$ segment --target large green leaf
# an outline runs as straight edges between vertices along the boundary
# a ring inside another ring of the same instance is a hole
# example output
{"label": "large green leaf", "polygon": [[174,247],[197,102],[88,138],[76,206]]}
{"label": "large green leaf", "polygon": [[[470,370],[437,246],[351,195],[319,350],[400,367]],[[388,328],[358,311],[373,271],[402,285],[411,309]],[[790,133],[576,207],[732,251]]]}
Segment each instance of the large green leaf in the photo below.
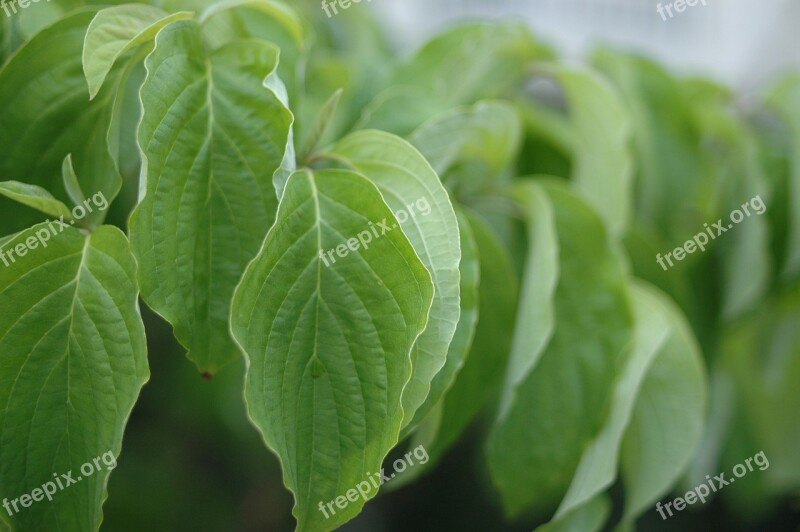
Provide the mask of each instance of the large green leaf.
{"label": "large green leaf", "polygon": [[665,493],[687,467],[701,436],[706,404],[706,377],[700,350],[692,331],[682,314],[666,297],[660,296],[660,305],[666,312],[666,317],[671,329],[670,335],[658,352],[647,373],[636,401],[631,419],[624,435],[621,453],[621,471],[626,494],[624,520],[631,520]]}
{"label": "large green leaf", "polygon": [[404,426],[409,424],[429,393],[432,380],[445,364],[449,346],[458,324],[460,311],[459,292],[459,265],[461,254],[457,219],[447,192],[426,160],[409,143],[393,135],[377,131],[359,131],[337,142],[326,154],[369,178],[380,190],[389,206],[398,218],[399,226],[408,237],[421,260],[431,274],[435,289],[434,299],[430,314],[428,327],[418,340],[412,353],[413,377],[404,391],[403,404],[405,415]]}
{"label": "large green leaf", "polygon": [[17,530],[97,530],[102,520],[102,509],[109,472],[105,464],[90,476],[79,467],[109,452],[118,457],[124,428],[140,389],[149,377],[144,329],[138,306],[134,262],[127,239],[118,229],[104,225],[88,236],[75,229],[50,223],[38,225],[22,232],[3,245],[3,258],[14,248],[15,262],[0,266],[0,494],[11,499],[27,494],[59,475],[71,472],[78,483],[56,492],[52,501],[35,502],[9,518]]}
{"label": "large green leaf", "polygon": [[143,114],[138,133],[143,159],[141,199],[130,220],[132,246],[140,266],[139,276],[144,300],[173,325],[177,339],[189,350],[188,356],[201,370],[212,374],[239,355],[228,333],[229,305],[236,284],[273,221],[277,203],[271,177],[283,160],[292,117],[275,94],[264,86],[264,79],[275,72],[278,50],[262,41],[237,41],[206,55],[197,25],[192,21],[178,21],[164,28],[157,36],[155,49],[145,62],[149,74],[141,90]]}
{"label": "large green leaf", "polygon": [[[118,72],[112,72],[109,82],[93,101],[89,100],[81,65],[81,53],[86,29],[94,15],[94,10],[84,10],[62,19],[42,31],[24,45],[0,71],[0,124],[0,174],[4,178],[44,187],[57,199],[66,203],[68,198],[61,181],[63,160],[71,152],[75,171],[83,189],[89,197],[101,191],[110,203],[116,195],[122,182],[110,151],[107,138],[121,77]],[[18,231],[42,220],[43,216],[0,198],[0,210],[7,214],[0,222],[0,233]],[[97,210],[89,216],[96,225],[104,218],[106,212]]]}
{"label": "large green leaf", "polygon": [[[378,491],[370,482],[386,454],[397,442],[403,417],[400,398],[411,374],[411,348],[425,327],[433,293],[432,279],[402,231],[391,230],[367,242],[367,237],[380,222],[395,226],[398,222],[374,185],[358,174],[335,169],[316,172],[300,171],[289,177],[274,226],[270,230],[259,254],[248,267],[236,291],[232,305],[231,332],[245,354],[248,364],[245,393],[249,415],[282,463],[285,483],[294,494],[298,530],[331,530],[357,515],[366,500]],[[326,517],[318,507],[343,495],[364,481],[367,492],[343,509],[333,507],[334,514]],[[333,248],[344,251],[326,255]]]}
{"label": "large green leaf", "polygon": [[[488,456],[491,475],[502,496],[507,513],[515,515],[529,508],[548,512],[564,495],[579,464],[583,451],[601,429],[609,410],[613,388],[631,336],[631,317],[622,266],[612,247],[602,221],[586,202],[562,185],[553,183],[545,188],[554,213],[558,247],[559,275],[554,300],[555,328],[544,350],[540,353],[540,340],[529,346],[528,355],[536,364],[516,389],[515,401],[496,421],[488,440]],[[517,321],[517,328],[535,328],[537,323]],[[530,320],[536,313],[524,313],[521,318]]]}
{"label": "large green leaf", "polygon": [[138,45],[152,40],[160,29],[171,22],[192,17],[191,12],[181,12],[170,15],[158,8],[141,4],[128,4],[104,9],[98,12],[88,27],[84,43],[82,58],[83,69],[89,89],[90,98],[95,98],[106,77],[117,60],[127,51]]}

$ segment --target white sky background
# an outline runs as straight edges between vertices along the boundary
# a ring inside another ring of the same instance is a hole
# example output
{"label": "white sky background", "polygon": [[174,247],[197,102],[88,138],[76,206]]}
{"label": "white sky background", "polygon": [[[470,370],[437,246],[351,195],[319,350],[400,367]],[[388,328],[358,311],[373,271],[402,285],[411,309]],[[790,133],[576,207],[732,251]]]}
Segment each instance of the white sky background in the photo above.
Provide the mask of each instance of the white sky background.
{"label": "white sky background", "polygon": [[[800,69],[800,0],[706,0],[707,6],[698,3],[664,22],[656,9],[658,1],[650,0],[371,0],[369,5],[374,9],[401,50],[409,52],[438,30],[454,21],[466,18],[499,19],[518,16],[530,23],[538,37],[555,46],[561,55],[569,59],[583,58],[594,43],[605,42],[644,52],[684,74],[702,74],[724,82],[746,92],[764,87],[774,75],[790,68]],[[662,4],[673,3],[661,0]]]}

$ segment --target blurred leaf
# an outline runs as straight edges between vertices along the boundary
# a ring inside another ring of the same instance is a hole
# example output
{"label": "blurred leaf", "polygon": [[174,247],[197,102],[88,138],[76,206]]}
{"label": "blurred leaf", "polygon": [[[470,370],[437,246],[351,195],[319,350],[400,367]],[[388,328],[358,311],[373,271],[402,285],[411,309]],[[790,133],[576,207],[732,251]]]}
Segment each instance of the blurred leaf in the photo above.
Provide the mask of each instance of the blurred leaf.
{"label": "blurred leaf", "polygon": [[414,445],[423,444],[430,457],[428,468],[433,466],[464,431],[497,390],[502,380],[509,354],[514,327],[515,313],[518,294],[518,284],[508,253],[483,220],[469,211],[464,211],[475,239],[480,267],[480,278],[478,296],[478,320],[472,344],[464,364],[455,381],[443,399],[425,420],[415,438]]}
{"label": "blurred leaf", "polygon": [[519,205],[526,220],[526,229],[528,241],[526,258],[516,323],[526,325],[515,328],[514,335],[498,417],[499,422],[505,418],[516,399],[517,390],[526,380],[535,367],[552,337],[555,326],[555,293],[559,280],[559,247],[555,216],[552,203],[544,189],[531,181],[522,181],[512,189],[513,196]]}
{"label": "blurred leaf", "polygon": [[770,233],[767,220],[757,209],[744,213],[742,205],[759,200],[764,211],[772,201],[771,190],[766,178],[756,138],[744,120],[735,114],[733,96],[724,88],[710,82],[694,80],[686,84],[691,93],[693,110],[702,128],[706,143],[714,145],[716,149],[708,151],[716,178],[713,189],[707,195],[707,202],[717,206],[709,208],[727,219],[737,210],[746,217],[724,241],[709,244],[720,257],[719,263],[722,270],[723,289],[720,313],[724,319],[729,320],[751,309],[761,301],[767,292],[772,271],[770,251]]}
{"label": "blurred leaf", "polygon": [[611,513],[611,504],[609,498],[603,495],[598,495],[590,500],[585,504],[573,509],[563,517],[536,528],[534,532],[597,532],[602,530]]}
{"label": "blurred leaf", "polygon": [[[108,135],[120,81],[119,72],[112,72],[110,81],[95,99],[90,102],[81,68],[81,53],[86,29],[95,12],[84,10],[63,19],[39,33],[22,47],[0,71],[0,124],[0,174],[10,180],[16,180],[46,188],[58,201],[67,202],[68,198],[62,183],[62,162],[69,153],[82,188],[89,194],[101,192],[111,203],[119,190],[122,181],[109,150]],[[7,215],[0,224],[0,232],[16,231],[42,220],[40,215],[0,200],[0,207]],[[97,210],[90,217],[97,226],[105,216],[105,211]]]}
{"label": "blurred leaf", "polygon": [[562,519],[572,511],[588,504],[616,480],[620,446],[642,383],[649,368],[671,333],[671,325],[668,320],[667,311],[662,305],[663,296],[644,284],[632,284],[630,290],[634,322],[633,341],[625,365],[615,385],[610,413],[603,429],[586,449],[567,493],[558,509],[555,519]]}
{"label": "blurred leaf", "polygon": [[780,81],[772,90],[767,102],[779,112],[787,124],[791,135],[791,175],[788,189],[789,213],[790,221],[788,238],[788,249],[784,271],[784,275],[795,276],[800,272],[800,75],[789,75]]}
{"label": "blurred leaf", "polygon": [[421,47],[411,59],[399,67],[394,77],[394,85],[402,84],[422,88],[434,97],[451,105],[467,104],[482,99],[498,96],[522,81],[527,74],[526,68],[535,60],[552,58],[552,52],[537,42],[523,23],[515,21],[495,23],[480,22],[464,24],[448,29],[433,38]]}
{"label": "blurred leaf", "polygon": [[534,61],[552,58],[552,52],[534,40],[526,26],[518,21],[497,23],[473,23],[456,26],[436,36],[420,48],[414,56],[397,68],[388,85],[365,110],[357,126],[361,128],[379,128],[405,137],[433,115],[455,106],[473,103],[481,99],[497,97],[520,84],[527,74],[527,67]]}
{"label": "blurred leaf", "polygon": [[[497,419],[489,437],[487,449],[490,473],[502,496],[507,515],[515,516],[530,508],[538,512],[549,511],[566,493],[584,450],[599,433],[608,414],[616,379],[632,334],[632,320],[626,292],[622,265],[613,251],[603,223],[595,212],[580,198],[561,184],[544,186],[555,216],[559,275],[554,299],[555,328],[543,352],[539,352],[538,341],[529,347],[528,355],[535,365],[516,390],[515,399],[504,416]],[[517,328],[534,328],[540,324],[517,321]],[[531,315],[522,319],[532,319],[539,316]]]}
{"label": "blurred leaf", "polygon": [[[343,245],[348,236],[370,231],[371,224],[383,221],[394,225],[398,222],[376,188],[367,179],[351,172],[325,170],[315,173],[300,171],[289,178],[276,220],[255,260],[249,265],[237,289],[232,306],[232,332],[248,361],[245,395],[250,416],[282,463],[285,483],[294,494],[297,530],[332,530],[358,514],[365,500],[378,492],[370,482],[389,450],[397,443],[403,417],[400,398],[411,373],[410,353],[416,338],[424,331],[433,293],[431,278],[402,231],[390,231],[354,252],[323,265],[325,251]],[[326,519],[316,503],[328,503],[361,483],[366,482],[368,493]]]}
{"label": "blurred leaf", "polygon": [[687,467],[699,442],[706,413],[707,386],[702,354],[688,324],[674,304],[665,297],[659,296],[661,307],[666,310],[666,316],[671,327],[671,334],[658,352],[641,386],[630,422],[626,430],[622,447],[621,470],[626,494],[623,521],[631,521],[646,508],[665,494]]}
{"label": "blurred leaf", "polygon": [[298,160],[305,161],[312,152],[317,149],[322,138],[323,138],[331,120],[335,114],[342,94],[342,89],[337,89],[320,109],[318,114],[311,128],[310,132],[298,154]]}
{"label": "blurred leaf", "polygon": [[556,68],[554,74],[561,84],[567,99],[568,113],[574,132],[570,139],[573,144],[573,172],[571,178],[576,188],[602,217],[612,235],[619,235],[625,231],[631,217],[633,201],[633,157],[631,151],[632,125],[627,112],[619,95],[603,78],[590,71],[573,70],[565,68]]}
{"label": "blurred leaf", "polygon": [[[766,487],[774,492],[800,487],[800,457],[797,452],[797,443],[800,439],[800,421],[797,414],[800,409],[800,391],[796,385],[800,376],[800,292],[795,288],[774,300],[765,301],[756,313],[734,324],[724,333],[721,345],[724,366],[734,379],[737,396],[737,422],[749,429],[754,451],[763,450],[774,466],[764,473],[770,479]],[[747,453],[736,460],[746,458]]]}
{"label": "blurred leaf", "polygon": [[[514,108],[507,103],[496,101],[482,101],[472,106],[452,109],[433,118],[415,130],[407,139],[418,149],[447,184],[455,182],[454,186],[473,194],[481,192],[491,185],[496,185],[501,172],[510,167],[518,153],[521,139],[521,125]],[[477,177],[475,181],[465,179],[462,173],[467,165],[475,165],[469,176]],[[455,166],[458,170],[451,176],[446,175]]]}
{"label": "blurred leaf", "polygon": [[636,200],[636,214],[650,223],[664,235],[674,241],[680,241],[697,232],[697,227],[709,220],[710,214],[702,212],[699,197],[706,179],[702,147],[698,125],[694,121],[685,88],[662,68],[649,60],[635,56],[601,50],[594,56],[594,62],[619,90],[622,100],[632,119],[634,130],[633,138],[638,171],[635,178]]}
{"label": "blurred leaf", "polygon": [[400,136],[408,136],[432,116],[439,114],[442,110],[447,108],[446,101],[431,95],[426,89],[410,85],[401,84],[387,89],[378,94],[363,110],[353,129],[376,129],[393,133]]}

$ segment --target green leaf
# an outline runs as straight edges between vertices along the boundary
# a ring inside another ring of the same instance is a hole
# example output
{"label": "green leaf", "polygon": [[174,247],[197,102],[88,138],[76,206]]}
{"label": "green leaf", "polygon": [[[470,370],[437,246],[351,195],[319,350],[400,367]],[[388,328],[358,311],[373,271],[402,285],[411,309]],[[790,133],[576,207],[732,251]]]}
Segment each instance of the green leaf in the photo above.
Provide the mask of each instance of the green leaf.
{"label": "green leaf", "polygon": [[621,453],[621,471],[626,494],[623,520],[631,520],[665,494],[688,466],[701,436],[706,407],[706,377],[700,349],[688,323],[673,303],[663,296],[659,296],[661,306],[667,311],[666,316],[671,327],[671,334],[661,348],[647,373],[634,407],[633,414],[624,436]]}
{"label": "green leaf", "polygon": [[800,75],[789,75],[782,79],[772,90],[768,99],[769,105],[779,112],[783,120],[787,123],[790,134],[790,143],[791,173],[788,188],[789,219],[787,254],[784,269],[785,275],[796,275],[800,270],[800,112]]}
{"label": "green leaf", "polygon": [[448,107],[446,100],[440,99],[430,94],[427,89],[415,86],[402,84],[387,88],[376,96],[363,110],[353,129],[375,129],[393,133],[400,136],[407,136],[429,119]]}
{"label": "green leaf", "polygon": [[708,151],[709,165],[716,176],[713,193],[707,195],[707,201],[717,214],[710,219],[721,218],[728,219],[733,211],[743,209],[742,205],[757,199],[761,201],[761,214],[747,206],[749,215],[727,238],[710,244],[719,260],[723,283],[720,313],[725,320],[730,320],[756,307],[768,290],[772,271],[769,224],[764,213],[768,206],[772,207],[774,193],[761,160],[761,154],[756,138],[745,119],[732,111],[736,106],[735,96],[728,90],[714,83],[702,80],[692,80],[684,84],[689,88],[696,120],[701,124],[704,135],[704,142],[715,148]]}
{"label": "green leaf", "polygon": [[632,140],[632,125],[620,96],[603,78],[590,71],[572,70],[558,67],[554,73],[561,85],[567,98],[568,112],[574,131],[572,138],[574,151],[572,180],[576,188],[602,217],[612,235],[619,235],[626,229],[631,215],[633,200],[633,158],[630,147]]}
{"label": "green leaf", "polygon": [[552,203],[544,189],[531,181],[522,181],[512,189],[513,196],[521,207],[525,217],[528,242],[525,266],[516,323],[527,325],[515,328],[514,335],[498,417],[501,421],[505,417],[515,400],[518,387],[526,380],[535,367],[552,336],[555,325],[555,313],[554,296],[559,277],[559,245]]}
{"label": "green leaf", "polygon": [[[66,17],[43,30],[24,45],[0,71],[0,124],[0,175],[7,179],[20,181],[47,189],[57,200],[67,203],[69,199],[62,184],[62,165],[65,157],[71,153],[75,171],[81,182],[82,189],[91,195],[101,192],[108,202],[113,201],[122,183],[114,160],[109,151],[108,134],[121,77],[118,71],[111,71],[111,80],[93,101],[89,102],[80,59],[86,29],[94,15],[94,10],[82,10]],[[0,223],[0,233],[18,231],[42,220],[40,215],[0,200],[0,209],[8,215]],[[89,215],[92,225],[99,225],[107,212],[98,210]]]}
{"label": "green leaf", "polygon": [[206,55],[197,25],[192,21],[178,21],[160,30],[154,50],[145,62],[148,73],[141,91],[143,110],[138,139],[144,161],[142,197],[130,219],[132,248],[140,266],[139,277],[144,301],[173,325],[176,337],[189,350],[188,356],[202,372],[214,373],[239,355],[229,335],[229,306],[233,291],[247,263],[253,258],[273,221],[277,203],[271,177],[283,160],[292,118],[280,100],[264,86],[264,80],[276,67],[278,52],[271,44],[258,41],[238,41]]}
{"label": "green leaf", "polygon": [[[736,322],[721,335],[720,356],[725,373],[732,377],[738,400],[734,414],[737,425],[744,426],[751,434],[752,445],[763,451],[772,464],[780,464],[764,471],[765,484],[770,494],[792,489],[800,483],[800,457],[797,452],[797,443],[800,439],[800,421],[797,414],[800,409],[800,390],[796,384],[800,377],[800,294],[796,289],[762,303],[758,312]],[[726,447],[730,448],[730,443],[725,439]],[[733,454],[728,448],[727,455]],[[737,460],[745,457],[740,455]]]}
{"label": "green leaf", "polygon": [[[301,171],[290,176],[274,223],[258,256],[250,263],[235,294],[232,306],[231,329],[247,360],[246,395],[248,414],[282,463],[285,483],[294,494],[297,530],[332,530],[358,514],[365,501],[360,498],[325,518],[319,507],[366,481],[369,499],[378,491],[368,484],[389,450],[397,443],[403,415],[401,396],[411,374],[411,348],[425,327],[433,293],[432,279],[402,231],[392,230],[354,249],[347,242],[368,236],[377,223],[398,223],[375,186],[358,174],[333,169],[316,172]],[[326,257],[327,251],[341,247],[349,252]]]}
{"label": "green leaf", "polygon": [[[432,380],[430,391],[425,401],[417,410],[409,428],[419,424],[440,401],[453,384],[459,372],[463,367],[473,341],[478,316],[480,269],[477,246],[467,215],[457,208],[456,212],[458,219],[460,237],[461,261],[459,265],[460,279],[460,315],[457,327],[447,353],[445,364]],[[410,476],[409,472],[404,474],[403,478]],[[414,472],[423,469],[415,467]]]}
{"label": "green leaf", "polygon": [[472,344],[466,360],[454,383],[438,406],[440,412],[432,411],[419,429],[428,433],[414,435],[419,443],[423,443],[430,457],[428,468],[436,462],[464,431],[490,399],[502,380],[511,345],[511,339],[513,335],[518,293],[518,282],[508,252],[483,220],[469,211],[464,211],[473,233],[477,247],[480,269],[478,320]]}
{"label": "green leaf", "polygon": [[378,131],[360,131],[352,134],[338,142],[329,150],[328,155],[371,180],[380,190],[389,206],[398,218],[399,226],[408,237],[421,260],[432,276],[435,289],[434,299],[430,314],[428,327],[418,340],[412,355],[413,377],[404,391],[403,404],[405,415],[404,426],[409,424],[429,393],[432,380],[445,364],[449,345],[454,335],[460,314],[459,291],[459,264],[461,257],[457,217],[447,193],[430,165],[410,144],[396,136]]}
{"label": "green leaf", "polygon": [[620,447],[625,430],[628,425],[642,383],[649,368],[671,333],[671,327],[666,309],[663,305],[664,296],[645,284],[632,284],[630,293],[635,325],[630,353],[615,386],[610,413],[602,430],[585,450],[571,484],[555,516],[556,520],[565,518],[569,513],[589,503],[613,483],[616,478]]}
{"label": "green leaf", "polygon": [[63,217],[68,220],[73,219],[70,209],[60,201],[55,198],[46,190],[38,186],[22,183],[15,181],[5,181],[0,183],[0,194],[17,202],[40,211],[56,218]]}
{"label": "green leaf", "polygon": [[382,129],[405,137],[434,115],[454,106],[470,104],[482,99],[500,96],[520,84],[528,74],[527,67],[534,61],[552,57],[552,53],[533,39],[527,27],[519,22],[475,23],[459,25],[440,34],[421,47],[415,55],[396,69],[387,87],[379,93],[365,109],[356,127]]}
{"label": "green leaf", "polygon": [[[279,22],[290,34],[294,40],[296,45],[301,46],[305,40],[306,33],[301,20],[296,12],[285,4],[271,0],[226,0],[211,4],[200,16],[200,24],[206,24],[211,19],[223,12],[233,9],[243,7],[264,13]],[[241,33],[236,36],[242,37]]]}
{"label": "green leaf", "polygon": [[299,15],[293,7],[283,2],[270,0],[225,0],[204,5],[199,21],[203,29],[204,40],[212,51],[233,41],[243,39],[254,39],[265,40],[274,44],[280,49],[280,60],[277,71],[278,75],[287,88],[287,99],[283,100],[287,106],[290,97],[294,107],[304,95],[301,91],[305,82],[305,64],[309,46],[313,37],[305,27]]}
{"label": "green leaf", "polygon": [[152,40],[160,29],[174,21],[193,17],[191,12],[180,12],[169,15],[159,8],[141,4],[125,4],[100,10],[90,24],[85,38],[82,56],[83,71],[89,88],[90,100],[97,95],[111,69],[119,58],[127,51],[132,49],[138,45]]}
{"label": "green leaf", "polygon": [[[608,413],[615,381],[632,333],[631,317],[622,265],[612,248],[602,221],[586,202],[562,185],[549,185],[544,188],[552,205],[558,242],[559,277],[554,299],[555,329],[543,352],[539,353],[539,342],[529,347],[528,355],[536,364],[516,390],[516,398],[504,417],[498,418],[488,439],[488,456],[491,475],[502,496],[508,515],[516,515],[529,508],[546,512],[562,499],[579,464],[583,451],[601,429]],[[536,328],[536,323],[517,321],[517,328]]]}
{"label": "green leaf", "polygon": [[73,228],[60,228],[51,223],[36,225],[3,245],[4,261],[10,249],[27,248],[24,255],[17,253],[14,263],[0,265],[0,493],[12,499],[52,481],[55,474],[72,472],[77,484],[57,491],[52,500],[35,503],[9,518],[17,530],[98,530],[102,519],[102,505],[110,471],[104,466],[89,477],[80,467],[110,451],[116,458],[120,453],[123,430],[141,388],[149,377],[144,329],[138,306],[134,262],[126,237],[115,227],[103,226],[88,236]]}
{"label": "green leaf", "polygon": [[499,95],[522,81],[527,74],[526,68],[532,61],[549,58],[553,55],[548,49],[535,41],[526,25],[516,20],[498,23],[471,23],[459,25],[438,35],[425,44],[412,58],[399,68],[394,77],[396,85],[410,85],[422,88],[438,99],[451,105],[465,104]]}
{"label": "green leaf", "polygon": [[62,165],[62,180],[66,193],[74,205],[81,205],[86,199],[74,170],[71,154],[68,154],[64,159]]}
{"label": "green leaf", "polygon": [[710,219],[711,215],[703,216],[702,197],[709,176],[705,175],[703,164],[704,154],[698,125],[695,121],[685,87],[664,69],[650,60],[641,57],[601,50],[594,56],[594,62],[618,90],[631,118],[634,129],[633,142],[638,171],[636,175],[636,214],[659,229],[662,234],[678,242],[697,232],[697,226]]}
{"label": "green leaf", "polygon": [[593,498],[585,504],[572,510],[561,519],[552,521],[535,529],[535,532],[597,532],[602,530],[611,513],[611,503],[608,497],[604,495],[600,495]]}
{"label": "green leaf", "polygon": [[465,165],[474,166],[470,174],[478,179],[468,180],[459,175],[456,185],[461,190],[465,189],[470,193],[482,192],[490,185],[495,185],[501,172],[509,167],[517,156],[521,140],[521,123],[514,108],[507,103],[496,101],[482,101],[472,106],[453,109],[433,118],[414,131],[408,139],[422,154],[448,185],[447,172],[457,165],[458,174],[463,174]]}
{"label": "green leaf", "polygon": [[325,103],[321,108],[312,126],[309,134],[299,152],[298,159],[304,162],[318,146],[324,136],[332,118],[335,115],[343,90],[338,88]]}

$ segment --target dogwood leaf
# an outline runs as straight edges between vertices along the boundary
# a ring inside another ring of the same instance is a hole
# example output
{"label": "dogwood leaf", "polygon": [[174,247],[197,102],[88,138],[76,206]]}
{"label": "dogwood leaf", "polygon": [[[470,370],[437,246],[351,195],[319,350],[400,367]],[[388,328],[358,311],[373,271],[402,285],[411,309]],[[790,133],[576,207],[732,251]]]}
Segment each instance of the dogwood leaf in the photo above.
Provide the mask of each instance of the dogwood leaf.
{"label": "dogwood leaf", "polygon": [[[285,485],[294,493],[297,530],[332,530],[358,514],[366,499],[374,496],[378,489],[366,478],[378,470],[388,451],[397,443],[403,415],[401,396],[411,374],[411,347],[426,325],[433,292],[432,279],[375,186],[359,174],[337,170],[299,171],[289,178],[276,218],[258,255],[248,266],[233,298],[231,329],[247,360],[245,395],[249,416],[282,463]],[[335,507],[323,513],[317,506],[342,496],[362,482],[366,482],[366,494],[342,508]]]}
{"label": "dogwood leaf", "polygon": [[130,219],[132,248],[140,266],[140,279],[144,301],[173,325],[176,337],[189,351],[188,356],[202,372],[214,373],[239,355],[230,337],[228,322],[231,296],[245,266],[254,256],[273,220],[277,203],[271,177],[283,161],[292,117],[281,101],[263,85],[265,78],[274,72],[279,51],[273,46],[263,41],[237,41],[206,55],[196,22],[177,21],[160,30],[154,49],[145,62],[148,73],[141,91],[143,114],[138,135],[143,159],[141,199]]}
{"label": "dogwood leaf", "polygon": [[76,483],[56,492],[51,501],[44,500],[20,509],[9,518],[15,530],[98,530],[103,517],[101,509],[110,472],[108,458],[90,474],[79,468],[109,452],[119,457],[124,427],[141,388],[149,376],[144,328],[139,311],[134,261],[126,237],[116,228],[104,225],[88,236],[75,229],[51,224],[36,225],[3,244],[1,260],[9,260],[10,250],[15,249],[14,263],[0,265],[0,493],[13,499],[71,472]]}
{"label": "dogwood leaf", "polygon": [[404,426],[409,424],[429,393],[432,380],[445,364],[449,346],[458,324],[460,311],[459,292],[459,265],[461,254],[457,219],[447,192],[434,171],[418,151],[406,141],[393,135],[377,131],[362,131],[351,134],[338,142],[328,151],[329,155],[370,179],[380,190],[389,206],[397,216],[399,226],[408,237],[421,260],[431,274],[435,289],[433,304],[431,308],[428,327],[418,340],[412,355],[412,378],[404,392],[403,407],[405,414]]}

